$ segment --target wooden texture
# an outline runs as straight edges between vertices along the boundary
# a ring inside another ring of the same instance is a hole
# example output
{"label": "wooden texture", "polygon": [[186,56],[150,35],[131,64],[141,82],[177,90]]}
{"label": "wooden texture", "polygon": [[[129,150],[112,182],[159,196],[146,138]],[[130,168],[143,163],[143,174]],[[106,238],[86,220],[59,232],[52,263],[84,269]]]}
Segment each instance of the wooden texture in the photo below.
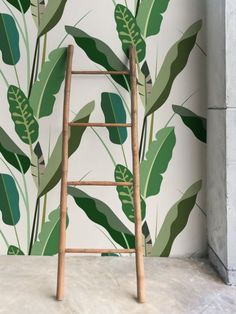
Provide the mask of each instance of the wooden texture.
{"label": "wooden texture", "polygon": [[142,244],[142,222],[141,213],[140,190],[140,172],[139,155],[138,132],[138,110],[137,87],[136,59],[136,52],[134,48],[135,47],[131,47],[129,52],[130,68],[131,95],[131,120],[132,126],[131,131],[133,168],[133,184],[134,188],[133,193],[133,197],[135,213],[135,237],[136,259],[137,288],[137,295],[139,303],[144,303],[145,301],[144,271],[144,262]]}
{"label": "wooden texture", "polygon": [[62,300],[64,297],[64,280],[65,258],[66,234],[66,228],[67,194],[67,186],[68,164],[68,150],[69,132],[69,128],[68,124],[69,120],[69,113],[71,82],[71,74],[72,68],[73,52],[74,48],[71,44],[69,47],[68,45],[67,62],[67,68],[65,82],[64,98],[63,119],[63,130],[62,153],[62,174],[61,185],[60,208],[60,234],[59,245],[58,264],[57,287],[57,300]]}
{"label": "wooden texture", "polygon": [[110,253],[127,253],[127,254],[131,253],[135,253],[135,249],[97,249],[81,248],[82,249],[76,248],[67,248],[66,251],[66,253],[89,253],[93,254]]}
{"label": "wooden texture", "polygon": [[129,71],[78,71],[74,70],[73,69],[72,74],[77,75],[128,75],[130,74]]}
{"label": "wooden texture", "polygon": [[68,180],[67,185],[74,186],[131,186],[134,184],[131,182],[121,182],[103,181],[69,181]]}
{"label": "wooden texture", "polygon": [[[73,45],[68,46],[67,67],[65,85],[63,119],[63,125],[62,172],[61,189],[60,212],[60,235],[58,261],[57,292],[57,300],[62,300],[64,296],[64,279],[65,257],[65,253],[93,253],[97,254],[104,253],[136,253],[137,294],[138,300],[141,303],[145,302],[144,267],[144,263],[142,243],[142,223],[141,214],[140,191],[140,176],[139,153],[138,130],[138,110],[137,87],[136,58],[136,52],[134,47],[130,47],[129,55],[130,63],[130,71],[72,71]],[[133,186],[133,192],[135,215],[135,249],[106,249],[66,248],[66,222],[67,200],[67,185],[77,186],[93,185],[100,186]],[[133,172],[133,182],[90,181],[67,181],[68,171],[68,151],[69,129],[72,126],[117,127],[131,127],[132,154]],[[71,84],[71,78],[72,74],[93,74],[130,75],[131,91],[131,123],[126,124],[116,123],[69,123],[69,107]]]}
{"label": "wooden texture", "polygon": [[133,125],[130,123],[95,123],[97,122],[93,123],[79,123],[71,122],[70,121],[69,126],[84,127],[130,127]]}

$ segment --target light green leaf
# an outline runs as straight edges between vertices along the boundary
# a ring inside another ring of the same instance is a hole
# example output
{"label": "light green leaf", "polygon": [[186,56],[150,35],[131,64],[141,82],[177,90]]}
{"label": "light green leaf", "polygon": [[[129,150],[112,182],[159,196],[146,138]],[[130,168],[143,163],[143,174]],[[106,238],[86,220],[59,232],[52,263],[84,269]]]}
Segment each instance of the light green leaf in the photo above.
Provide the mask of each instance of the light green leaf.
{"label": "light green leaf", "polygon": [[33,110],[34,114],[37,119],[43,117],[49,116],[52,112],[55,101],[55,96],[58,92],[64,79],[65,75],[67,48],[58,48],[49,53],[49,60],[44,63],[40,74],[38,80],[34,83],[30,97],[30,104]]}
{"label": "light green leaf", "polygon": [[[117,186],[117,190],[119,197],[120,200],[122,204],[122,209],[126,216],[130,221],[134,223],[135,221],[135,213],[133,199],[133,186]],[[115,169],[115,173],[114,174],[116,183],[117,182],[133,182],[133,174],[131,173],[129,169],[122,165],[118,164]],[[142,221],[145,217],[146,213],[146,206],[145,202],[142,198],[140,199],[141,205]]]}
{"label": "light green leaf", "polygon": [[174,204],[167,214],[159,233],[155,241],[152,252],[152,256],[158,256],[165,257],[169,256],[173,243],[176,238],[186,226],[189,216],[196,202],[197,195],[200,190],[202,185],[201,181],[197,181],[186,191],[178,202]]}
{"label": "light green leaf", "polygon": [[12,119],[15,125],[15,129],[18,135],[23,142],[27,144],[31,145],[37,140],[38,136],[38,131],[39,127],[37,122],[34,117],[32,108],[30,106],[29,101],[21,89],[15,86],[10,85],[8,89],[8,101]]}
{"label": "light green leaf", "polygon": [[45,9],[41,19],[38,31],[38,36],[41,36],[50,31],[59,21],[60,20],[64,10],[67,0],[54,0],[52,1],[48,1],[48,3]]}
{"label": "light green leaf", "polygon": [[115,18],[117,26],[117,31],[120,39],[122,43],[122,47],[125,54],[129,57],[129,50],[130,46],[131,46],[135,47],[137,55],[138,61],[140,62],[145,58],[146,50],[146,44],[141,35],[140,29],[139,28],[136,22],[135,18],[129,10],[128,8],[120,4],[117,4],[115,8]]}
{"label": "light green leaf", "polygon": [[2,58],[4,63],[10,65],[16,65],[18,62],[20,58],[19,39],[19,34],[14,20],[11,15],[1,13],[0,16],[0,49],[2,53]]}
{"label": "light green leaf", "polygon": [[200,30],[203,22],[199,20],[188,28],[181,38],[171,47],[165,58],[161,68],[153,86],[152,92],[148,100],[145,114],[148,116],[159,108],[164,104],[167,99],[169,95],[174,81],[178,74],[183,70],[186,65],[191,52],[196,42],[197,35]]}
{"label": "light green leaf", "polygon": [[[120,96],[114,93],[103,92],[101,96],[101,104],[102,110],[104,114],[106,123],[126,123],[126,112],[124,108],[123,102]],[[107,128],[109,132],[109,136],[112,143],[121,145],[122,144],[126,141],[128,135],[127,132],[127,128],[123,127],[107,127]]]}
{"label": "light green leaf", "polygon": [[21,172],[23,169],[23,173],[27,172],[30,166],[30,160],[20,148],[15,144],[4,130],[0,127],[0,152],[8,163],[9,163],[14,167]]}
{"label": "light green leaf", "polygon": [[7,252],[7,255],[21,256],[25,255],[22,250],[17,247],[13,245],[10,245]]}
{"label": "light green leaf", "polygon": [[[106,70],[111,71],[128,71],[127,67],[123,64],[120,60],[107,44],[96,38],[92,37],[81,30],[77,28],[69,26],[65,26],[66,32],[74,37],[75,41],[80,48],[83,49],[89,58],[89,59],[105,68]],[[124,76],[114,75],[110,77],[115,81],[127,90],[129,85],[129,78],[127,75],[127,80],[125,80]]]}
{"label": "light green leaf", "polygon": [[[56,184],[60,181],[61,177],[62,153],[62,134],[60,134],[52,153],[50,157],[43,176],[42,176],[38,193],[38,196],[42,196],[56,186]],[[81,142],[82,136],[87,127],[79,127],[73,126],[69,128],[69,148],[68,152],[70,157],[76,150],[79,146]],[[75,122],[87,123],[91,114],[94,109],[95,103],[94,104],[94,100],[82,108],[73,120]]]}
{"label": "light green leaf", "polygon": [[139,69],[138,78],[138,89],[141,100],[144,106],[146,106],[148,97],[149,97],[152,91],[152,80],[147,62],[145,60],[140,71]]}
{"label": "light green leaf", "polygon": [[20,218],[19,200],[19,196],[17,188],[14,180],[10,175],[6,174],[0,173],[0,192],[1,190],[0,197],[0,212],[2,212],[2,219],[4,223],[8,225],[15,226],[18,222]]}
{"label": "light green leaf", "polygon": [[31,13],[35,23],[37,27],[38,28],[40,24],[43,14],[45,10],[45,1],[43,0],[31,0]]}
{"label": "light green leaf", "polygon": [[[60,209],[58,208],[50,213],[48,217],[48,221],[46,221],[43,225],[37,241],[33,244],[32,248],[31,255],[51,256],[56,254],[58,253],[59,245],[59,238],[60,216]],[[68,215],[67,214],[67,220],[66,224],[68,227],[69,221]]]}
{"label": "light green leaf", "polygon": [[141,193],[144,198],[158,194],[160,190],[161,184],[163,179],[162,175],[167,169],[169,163],[172,157],[173,149],[175,145],[176,141],[175,133],[173,127],[167,127],[169,128],[164,128],[157,132],[155,140],[151,144],[146,154],[146,158],[141,163],[140,174],[141,172]]}
{"label": "light green leaf", "polygon": [[114,241],[124,248],[127,248],[127,242],[130,248],[134,248],[135,244],[135,240],[134,236],[130,231],[120,220],[108,206],[103,202],[97,199],[92,197],[80,190],[76,188],[72,187],[68,187],[68,194],[72,196],[77,204],[86,214],[90,220],[104,227],[110,235]]}
{"label": "light green leaf", "polygon": [[167,9],[170,0],[143,0],[140,5],[136,19],[137,19],[137,23],[139,26],[143,35],[145,38],[154,35],[158,34],[160,31],[161,24],[163,19],[163,14]]}

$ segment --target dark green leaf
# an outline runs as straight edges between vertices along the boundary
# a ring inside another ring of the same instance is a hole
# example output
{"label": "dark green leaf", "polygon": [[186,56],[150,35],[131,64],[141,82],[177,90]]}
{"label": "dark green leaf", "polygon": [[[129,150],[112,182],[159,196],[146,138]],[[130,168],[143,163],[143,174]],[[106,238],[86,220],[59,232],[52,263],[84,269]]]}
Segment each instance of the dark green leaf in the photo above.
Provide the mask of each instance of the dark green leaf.
{"label": "dark green leaf", "polygon": [[135,240],[134,236],[119,219],[109,207],[103,202],[97,199],[92,197],[80,190],[72,187],[68,187],[68,194],[72,196],[79,207],[85,212],[89,219],[105,228],[115,242],[116,241],[120,246],[127,248],[126,240],[128,243],[130,248],[134,248],[135,244]]}
{"label": "dark green leaf", "polygon": [[11,176],[6,174],[1,173],[0,176],[0,210],[2,213],[2,219],[4,223],[8,225],[15,226],[18,222],[20,218],[19,200],[19,196],[17,188],[15,182]]}
{"label": "dark green leaf", "polygon": [[0,14],[0,49],[2,53],[2,58],[4,63],[10,65],[16,65],[20,58],[19,39],[19,34],[14,20],[11,15],[5,14],[1,13],[3,14]]}
{"label": "dark green leaf", "polygon": [[16,255],[22,256],[24,255],[23,251],[17,247],[13,245],[10,245],[7,252],[7,255],[11,255],[18,256]]}
{"label": "dark green leaf", "polygon": [[182,106],[174,105],[172,107],[175,113],[179,115],[181,118],[183,122],[193,133],[199,140],[205,143],[206,143],[207,139],[207,122],[206,118],[199,116],[190,110]]}
{"label": "dark green leaf", "polygon": [[[60,209],[58,208],[50,213],[48,217],[48,221],[45,222],[42,227],[41,231],[39,235],[39,240],[34,243],[32,248],[31,255],[39,255],[50,256],[54,255],[58,253],[59,243],[59,238],[60,216]],[[69,221],[68,215],[67,214],[67,220],[66,224],[68,227]]]}
{"label": "dark green leaf", "polygon": [[137,16],[137,23],[139,26],[143,35],[145,38],[154,35],[158,34],[160,31],[161,24],[163,19],[163,14],[167,9],[170,0],[143,0],[140,5],[139,8]]}
{"label": "dark green leaf", "polygon": [[172,157],[173,149],[175,145],[176,141],[175,133],[173,127],[167,127],[169,128],[164,128],[158,131],[156,135],[156,139],[151,143],[148,150],[146,154],[146,158],[141,162],[141,166],[140,170],[141,174],[141,193],[144,198],[158,194],[160,190],[161,184],[163,179],[162,175],[167,169],[169,163]]}
{"label": "dark green leaf", "polygon": [[119,4],[117,4],[115,8],[115,18],[117,26],[117,30],[119,37],[121,41],[123,50],[127,57],[129,57],[129,50],[130,46],[131,46],[135,47],[138,61],[140,62],[145,58],[146,50],[146,44],[141,35],[141,33],[135,18],[128,8],[123,5]]}
{"label": "dark green leaf", "polygon": [[[89,58],[89,59],[105,68],[106,70],[111,71],[128,71],[127,67],[124,65],[111,49],[109,46],[100,40],[90,36],[81,30],[77,28],[69,26],[65,27],[67,33],[74,37],[75,41],[80,48],[83,49]],[[115,81],[122,86],[128,91],[127,82],[124,77],[125,76],[114,75],[112,77],[114,81]],[[129,86],[129,80],[127,77],[128,84]]]}
{"label": "dark green leaf", "polygon": [[[60,181],[61,177],[62,153],[62,134],[60,134],[52,153],[50,157],[43,176],[42,176],[38,193],[39,196],[42,196],[56,186],[56,184]],[[69,144],[69,148],[68,152],[70,157],[76,150],[79,146],[81,142],[82,136],[87,127],[78,127],[74,126],[70,127]],[[81,109],[77,115],[72,122],[84,123],[88,122],[90,115],[94,108],[94,100]]]}
{"label": "dark green leaf", "polygon": [[158,256],[165,257],[169,256],[174,241],[179,234],[185,227],[187,223],[190,214],[194,206],[196,201],[197,195],[201,188],[201,181],[198,181],[192,185],[183,195],[179,201],[173,205],[173,206],[169,211],[166,217],[158,235],[155,241],[152,252],[152,256]]}
{"label": "dark green leaf", "polygon": [[30,0],[5,0],[9,3],[14,6],[17,10],[21,12],[26,13],[30,6]]}
{"label": "dark green leaf", "polygon": [[34,117],[32,108],[30,106],[29,101],[21,89],[15,86],[10,85],[8,89],[8,101],[12,119],[15,125],[15,129],[18,135],[23,142],[27,144],[31,145],[37,140],[38,136],[38,131],[39,127],[37,122]]}
{"label": "dark green leaf", "polygon": [[138,80],[138,88],[139,94],[141,98],[143,105],[146,106],[148,97],[149,97],[152,91],[152,80],[147,62],[145,60],[142,66],[141,71],[139,71]]}
{"label": "dark green leaf", "polygon": [[[126,114],[122,100],[119,95],[112,93],[104,92],[101,96],[101,105],[105,118],[105,122],[108,123],[126,123]],[[127,133],[127,129],[124,127],[107,127],[107,128],[109,132],[109,136],[112,143],[117,144],[123,144],[126,140],[128,135]]]}
{"label": "dark green leaf", "polygon": [[[135,214],[133,200],[133,186],[117,186],[117,190],[119,197],[120,200],[122,204],[122,209],[126,216],[130,221],[134,223],[135,221]],[[115,169],[115,174],[114,172],[116,182],[133,182],[133,175],[130,171],[129,169],[122,165],[118,164]],[[146,213],[146,206],[145,202],[141,197],[141,201],[142,221],[145,217]]]}
{"label": "dark green leaf", "polygon": [[15,144],[4,130],[0,127],[0,152],[8,163],[9,163],[21,172],[26,173],[30,166],[30,160],[20,148]]}
{"label": "dark green leaf", "polygon": [[58,23],[62,16],[67,0],[54,0],[52,1],[48,1],[47,5],[41,18],[41,19],[38,31],[38,36],[41,36],[47,33],[48,32]]}
{"label": "dark green leaf", "polygon": [[49,60],[43,64],[43,66],[38,78],[38,80],[34,83],[30,97],[30,104],[33,110],[34,114],[37,119],[43,117],[49,116],[52,112],[55,101],[55,96],[58,92],[64,79],[65,75],[67,48],[58,48],[49,53]]}
{"label": "dark green leaf", "polygon": [[102,253],[101,256],[104,257],[111,257],[109,256],[115,257],[119,257],[120,255],[119,254],[111,253]]}
{"label": "dark green leaf", "polygon": [[148,99],[146,110],[146,117],[152,113],[163,105],[167,99],[169,95],[174,81],[178,74],[183,70],[186,65],[191,52],[196,42],[197,35],[201,28],[202,24],[201,19],[199,21],[190,26],[190,27],[176,43],[172,46],[167,54],[157,77],[154,84],[151,95]]}

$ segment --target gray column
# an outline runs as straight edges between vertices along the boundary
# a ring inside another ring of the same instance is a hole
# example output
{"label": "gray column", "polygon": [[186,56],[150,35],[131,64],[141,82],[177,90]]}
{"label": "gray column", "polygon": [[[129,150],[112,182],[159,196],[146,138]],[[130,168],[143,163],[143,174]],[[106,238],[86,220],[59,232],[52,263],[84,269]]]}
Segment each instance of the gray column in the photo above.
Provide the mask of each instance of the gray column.
{"label": "gray column", "polygon": [[207,0],[207,31],[208,53],[208,89],[209,93],[208,102],[208,155],[207,159],[208,173],[207,209],[208,223],[209,255],[211,261],[227,284],[236,284],[236,0]]}

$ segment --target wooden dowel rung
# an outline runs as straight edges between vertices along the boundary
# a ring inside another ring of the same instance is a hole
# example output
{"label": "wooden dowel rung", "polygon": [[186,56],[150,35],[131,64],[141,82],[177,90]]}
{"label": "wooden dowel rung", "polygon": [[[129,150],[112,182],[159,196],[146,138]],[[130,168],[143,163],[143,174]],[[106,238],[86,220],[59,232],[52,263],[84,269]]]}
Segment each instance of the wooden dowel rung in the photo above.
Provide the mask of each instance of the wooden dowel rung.
{"label": "wooden dowel rung", "polygon": [[76,70],[72,70],[72,74],[83,75],[130,75],[130,72],[128,71],[85,71],[79,70],[81,71]]}
{"label": "wooden dowel rung", "polygon": [[69,126],[86,127],[130,127],[133,125],[130,123],[79,123],[71,122],[70,121]]}
{"label": "wooden dowel rung", "polygon": [[134,184],[131,182],[121,182],[103,181],[68,181],[67,184],[69,186],[102,186],[131,186]]}
{"label": "wooden dowel rung", "polygon": [[109,253],[135,253],[135,249],[90,249],[80,248],[82,249],[76,248],[68,248],[64,251],[67,253],[90,253],[94,254]]}

